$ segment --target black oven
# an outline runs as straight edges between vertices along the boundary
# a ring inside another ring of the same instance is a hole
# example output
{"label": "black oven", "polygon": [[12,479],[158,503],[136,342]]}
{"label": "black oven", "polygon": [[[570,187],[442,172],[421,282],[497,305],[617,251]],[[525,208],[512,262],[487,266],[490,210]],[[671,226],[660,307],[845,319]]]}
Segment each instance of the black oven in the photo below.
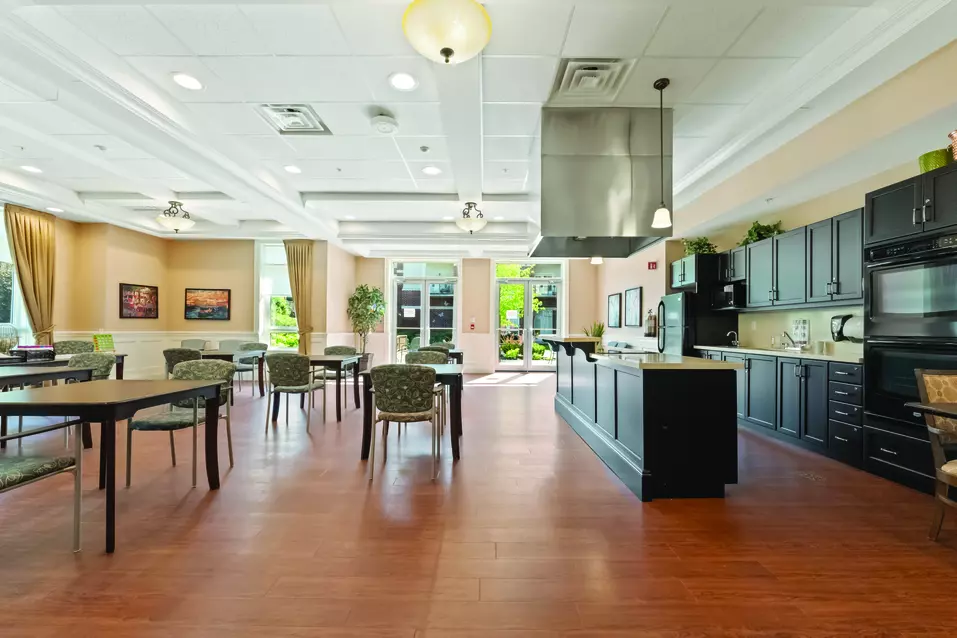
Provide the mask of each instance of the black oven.
{"label": "black oven", "polygon": [[906,407],[904,403],[920,401],[915,374],[915,369],[944,370],[957,370],[957,342],[936,341],[932,342],[910,339],[873,339],[865,340],[864,351],[865,379],[864,388],[864,412],[924,427],[923,415]]}

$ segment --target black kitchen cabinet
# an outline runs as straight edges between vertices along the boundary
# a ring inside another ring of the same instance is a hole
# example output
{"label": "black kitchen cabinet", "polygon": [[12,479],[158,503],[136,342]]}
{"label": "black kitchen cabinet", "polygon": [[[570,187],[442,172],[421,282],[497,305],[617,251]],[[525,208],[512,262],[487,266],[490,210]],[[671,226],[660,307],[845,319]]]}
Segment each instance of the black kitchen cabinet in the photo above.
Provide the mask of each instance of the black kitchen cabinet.
{"label": "black kitchen cabinet", "polygon": [[806,444],[814,446],[823,451],[827,449],[828,433],[828,374],[827,363],[822,361],[804,360],[802,364],[802,397],[801,404],[802,412],[801,437]]}
{"label": "black kitchen cabinet", "polygon": [[805,226],[773,237],[773,263],[774,267],[772,293],[772,305],[786,305],[806,303],[806,231]]}
{"label": "black kitchen cabinet", "polygon": [[808,226],[806,239],[807,279],[807,303],[859,300],[863,298],[863,245],[862,210],[858,209]]}
{"label": "black kitchen cabinet", "polygon": [[694,289],[700,284],[710,284],[718,281],[718,272],[719,256],[715,254],[694,254],[671,263],[671,287],[677,289]]}
{"label": "black kitchen cabinet", "polygon": [[924,231],[920,220],[922,196],[922,178],[918,176],[881,189],[865,195],[865,228],[864,241],[866,245],[919,233]]}
{"label": "black kitchen cabinet", "polygon": [[922,198],[920,202],[921,216],[924,232],[929,232],[957,225],[957,165],[953,164],[931,171],[922,175]]}
{"label": "black kitchen cabinet", "polygon": [[777,363],[778,387],[777,416],[777,431],[792,437],[799,438],[802,427],[801,421],[802,363],[799,359],[778,358]]}
{"label": "black kitchen cabinet", "polygon": [[727,283],[745,280],[747,276],[746,263],[746,248],[742,246],[724,252],[719,255],[719,277],[721,282]]}
{"label": "black kitchen cabinet", "polygon": [[743,368],[736,370],[737,381],[736,385],[737,395],[737,418],[746,418],[747,403],[748,375],[746,359],[746,355],[725,352],[721,354],[723,361],[738,363],[742,364]]}
{"label": "black kitchen cabinet", "polygon": [[834,252],[833,248],[834,240],[832,219],[827,219],[808,226],[806,235],[807,271],[806,279],[807,285],[807,301],[811,303],[831,301],[831,293]]}
{"label": "black kitchen cabinet", "polygon": [[772,429],[776,429],[777,395],[777,359],[773,356],[755,355],[747,354],[746,361],[747,397],[746,401],[747,405],[746,419],[751,422]]}
{"label": "black kitchen cabinet", "polygon": [[774,277],[773,267],[774,260],[773,237],[746,245],[747,283],[747,307],[763,307],[772,305],[772,293]]}

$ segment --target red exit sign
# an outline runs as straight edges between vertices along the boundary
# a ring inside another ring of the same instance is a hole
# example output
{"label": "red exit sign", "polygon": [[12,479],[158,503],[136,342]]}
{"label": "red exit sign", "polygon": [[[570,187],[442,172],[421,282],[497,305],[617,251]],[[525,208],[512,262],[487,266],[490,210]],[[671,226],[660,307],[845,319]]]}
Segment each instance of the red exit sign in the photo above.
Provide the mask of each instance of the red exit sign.
{"label": "red exit sign", "polygon": [[648,262],[648,270],[657,270],[657,262],[655,261],[652,261]]}

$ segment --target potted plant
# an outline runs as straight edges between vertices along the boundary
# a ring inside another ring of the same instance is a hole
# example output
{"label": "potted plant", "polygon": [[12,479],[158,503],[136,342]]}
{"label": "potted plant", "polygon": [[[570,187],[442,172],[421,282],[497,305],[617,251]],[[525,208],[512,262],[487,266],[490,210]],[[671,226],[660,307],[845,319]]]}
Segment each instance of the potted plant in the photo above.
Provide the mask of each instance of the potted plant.
{"label": "potted plant", "polygon": [[600,353],[604,351],[603,342],[602,340],[605,332],[605,324],[602,322],[593,322],[592,326],[587,326],[583,328],[584,335],[588,337],[598,338],[599,340],[596,345],[596,352]]}
{"label": "potted plant", "polygon": [[782,223],[781,221],[771,224],[765,224],[755,221],[747,232],[744,238],[738,246],[743,246],[763,240],[783,232],[781,227]]}
{"label": "potted plant", "polygon": [[717,254],[716,246],[706,237],[697,237],[699,238],[687,239],[683,239],[682,242],[685,249],[686,255],[703,254]]}
{"label": "potted plant", "polygon": [[386,307],[383,293],[381,288],[360,284],[348,300],[347,314],[357,339],[358,350],[362,356],[360,363],[360,371],[369,369],[373,355],[366,352],[368,341],[368,336],[384,318]]}

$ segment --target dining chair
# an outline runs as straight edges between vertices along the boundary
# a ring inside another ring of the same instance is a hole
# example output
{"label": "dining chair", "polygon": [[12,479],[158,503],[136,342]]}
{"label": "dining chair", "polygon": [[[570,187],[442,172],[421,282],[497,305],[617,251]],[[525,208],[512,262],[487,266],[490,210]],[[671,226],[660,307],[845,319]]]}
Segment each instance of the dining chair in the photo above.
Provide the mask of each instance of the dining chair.
{"label": "dining chair", "polygon": [[193,348],[171,348],[163,351],[166,364],[165,369],[165,378],[168,378],[177,364],[188,361],[201,360],[202,355],[199,349]]}
{"label": "dining chair", "polygon": [[[250,372],[250,385],[253,393],[255,396],[255,386],[254,382],[255,371],[258,364],[258,356],[264,356],[261,355],[250,357],[240,357],[236,362],[236,368],[240,391],[242,390],[242,372]],[[268,348],[268,344],[259,342],[242,342],[236,351],[240,353],[248,351],[252,351],[265,352]]]}
{"label": "dining chair", "polygon": [[200,350],[205,349],[206,344],[206,340],[202,339],[186,339],[181,341],[180,348],[193,349]]}
{"label": "dining chair", "polygon": [[[357,349],[351,346],[339,345],[337,346],[331,346],[324,348],[324,355],[330,355],[350,356],[357,354]],[[326,380],[330,377],[326,374],[331,372],[325,368],[320,366],[314,370],[314,378]],[[353,381],[356,383],[357,365],[352,368]],[[347,371],[343,371],[347,376]]]}
{"label": "dining chair", "polygon": [[448,351],[455,349],[455,344],[450,342],[442,342],[438,343],[433,343],[429,345],[431,346],[438,347],[444,349]]}
{"label": "dining chair", "polygon": [[218,350],[224,352],[237,352],[240,348],[245,342],[241,340],[223,340],[218,342]]}
{"label": "dining chair", "polygon": [[59,341],[54,343],[54,356],[94,352],[95,348],[93,342],[89,341],[70,340]]}
{"label": "dining chair", "polygon": [[[414,365],[427,364],[446,364],[448,360],[448,356],[443,352],[419,350],[420,351],[410,352],[406,355],[406,363]],[[441,426],[441,433],[444,433],[444,429],[447,422],[447,407],[446,402],[447,394],[445,385],[441,383],[436,383],[436,389],[441,391],[440,400],[440,411],[439,418]]]}
{"label": "dining chair", "polygon": [[[85,352],[72,355],[66,366],[73,368],[92,368],[91,381],[104,380],[109,379],[116,362],[116,358],[114,354],[110,353],[94,352]],[[64,445],[69,446],[69,433],[75,429],[71,427],[64,429]],[[89,428],[89,424],[84,424],[80,427]]]}
{"label": "dining chair", "polygon": [[[201,406],[197,397],[172,403],[169,410],[157,411],[140,417],[138,412],[128,423],[127,439],[126,488],[131,486],[132,437],[133,431],[164,431],[169,433],[170,448],[172,465],[176,467],[176,458],[174,432],[191,427],[193,432],[192,486],[195,487],[197,482],[197,426],[205,420],[205,400]],[[179,380],[221,381],[218,402],[219,407],[226,406],[225,416],[228,450],[230,467],[233,467],[233,452],[231,436],[231,425],[230,408],[228,399],[235,370],[235,364],[218,360],[190,360],[178,364],[173,368],[172,379]],[[218,427],[218,422],[211,426]]]}
{"label": "dining chair", "polygon": [[269,382],[270,386],[267,396],[266,423],[266,432],[268,433],[271,416],[273,394],[278,403],[281,394],[286,394],[286,423],[288,427],[290,396],[294,394],[299,395],[309,395],[307,411],[307,433],[309,432],[311,419],[311,412],[314,402],[314,390],[322,389],[322,416],[324,422],[326,417],[326,400],[325,383],[316,381],[312,372],[309,356],[296,353],[284,353],[270,353],[266,355],[266,364],[269,370]]}
{"label": "dining chair", "polygon": [[[947,461],[944,447],[957,444],[957,419],[949,418],[925,413],[924,417],[928,431],[936,474],[935,489],[935,509],[928,537],[933,541],[938,538],[945,514],[945,506],[957,508],[957,503],[948,497],[948,487],[957,487],[957,460]],[[953,371],[942,371],[915,369],[921,403],[957,403],[957,374]]]}
{"label": "dining chair", "polygon": [[428,346],[424,346],[418,349],[417,352],[432,352],[441,353],[445,355],[445,361],[442,363],[448,363],[449,357],[449,349],[435,344]]}
{"label": "dining chair", "polygon": [[387,430],[389,422],[406,423],[429,421],[432,426],[432,480],[436,478],[436,462],[439,454],[440,440],[436,404],[440,392],[436,387],[436,371],[432,368],[420,365],[398,364],[390,364],[373,367],[370,372],[372,382],[373,412],[374,418],[372,428],[369,460],[370,464],[370,481],[374,479],[376,427],[380,421],[384,423],[383,436],[387,436]]}

